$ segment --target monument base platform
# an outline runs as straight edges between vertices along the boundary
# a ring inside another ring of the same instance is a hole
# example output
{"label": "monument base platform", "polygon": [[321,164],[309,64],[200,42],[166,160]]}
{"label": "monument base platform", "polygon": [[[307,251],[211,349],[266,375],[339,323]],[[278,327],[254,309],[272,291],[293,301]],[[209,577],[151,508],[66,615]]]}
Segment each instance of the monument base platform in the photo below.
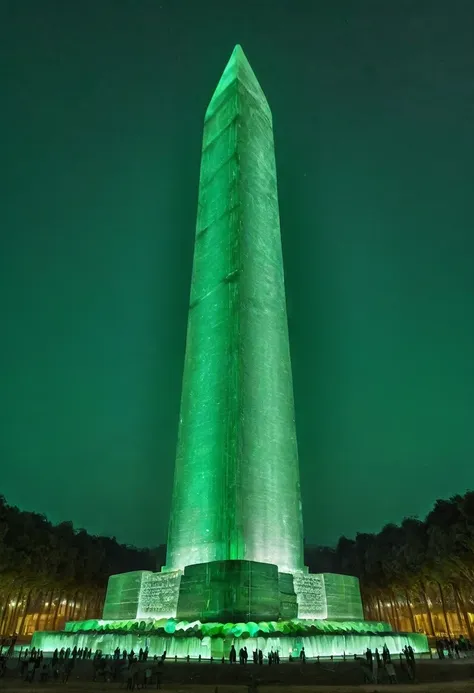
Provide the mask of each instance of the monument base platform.
{"label": "monument base platform", "polygon": [[180,620],[218,621],[222,622],[281,621],[295,619],[353,621],[363,621],[363,611],[358,577],[330,573],[314,574],[303,571],[292,574],[279,572],[277,565],[245,560],[216,561],[186,566],[184,570],[173,571],[164,569],[160,572],[140,571],[110,575],[103,613],[104,620],[130,620],[176,618]]}
{"label": "monument base platform", "polygon": [[176,618],[182,620],[208,622],[249,622],[288,620],[297,617],[298,613],[297,599],[293,584],[293,575],[279,572],[276,565],[244,560],[212,561],[211,562],[187,566],[181,578],[177,605]]}
{"label": "monument base platform", "polygon": [[160,573],[142,571],[110,576],[103,619],[67,623],[64,632],[35,632],[31,645],[46,652],[77,647],[103,651],[102,655],[112,655],[116,649],[138,652],[147,648],[150,656],[161,655],[166,650],[168,657],[182,659],[227,660],[232,643],[237,650],[246,645],[250,657],[254,650],[261,650],[266,657],[271,650],[278,651],[282,660],[298,656],[303,647],[308,658],[362,655],[368,647],[374,650],[387,645],[391,652],[398,653],[410,644],[416,653],[429,652],[427,638],[424,634],[394,633],[388,623],[364,621],[359,582],[356,577],[335,574],[281,573],[276,565],[243,560],[211,562],[186,566],[183,572],[164,570]]}
{"label": "monument base platform", "polygon": [[151,657],[167,652],[167,658],[214,660],[227,659],[232,643],[238,652],[241,647],[246,646],[251,659],[253,651],[261,649],[266,657],[271,650],[278,651],[282,660],[288,660],[289,656],[298,657],[303,647],[308,658],[325,657],[350,657],[364,654],[367,648],[381,650],[385,644],[393,654],[401,652],[405,646],[411,645],[416,654],[430,651],[425,634],[391,632],[389,624],[376,622],[340,622],[297,620],[277,622],[231,624],[190,622],[163,619],[157,622],[150,621],[132,622],[94,621],[67,623],[65,631],[57,632],[38,631],[33,635],[32,646],[48,654],[57,649],[90,648],[94,652],[101,649],[103,655],[112,655],[117,647],[128,652],[147,648]]}

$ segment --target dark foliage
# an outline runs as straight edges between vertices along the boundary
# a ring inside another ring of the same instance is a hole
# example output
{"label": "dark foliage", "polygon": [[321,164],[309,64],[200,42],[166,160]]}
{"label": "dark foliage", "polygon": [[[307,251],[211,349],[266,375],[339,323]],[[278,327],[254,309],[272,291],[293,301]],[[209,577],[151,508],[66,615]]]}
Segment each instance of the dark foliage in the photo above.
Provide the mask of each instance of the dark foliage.
{"label": "dark foliage", "polygon": [[448,500],[438,500],[424,521],[414,518],[406,518],[400,525],[388,524],[377,534],[357,534],[354,541],[342,537],[332,555],[332,569],[337,572],[355,575],[360,578],[366,608],[373,619],[388,619],[394,627],[400,627],[401,614],[405,613],[412,630],[420,630],[421,619],[415,617],[423,612],[423,628],[430,636],[437,632],[451,633],[449,614],[454,614],[459,629],[473,637],[472,621],[468,614],[474,614],[474,492],[470,491],[463,495],[457,495]]}
{"label": "dark foliage", "polygon": [[157,550],[149,551],[119,544],[115,538],[92,536],[83,529],[76,530],[69,521],[55,526],[42,515],[21,510],[7,504],[4,498],[0,496],[0,634],[9,633],[15,630],[23,631],[28,613],[36,612],[38,624],[46,606],[50,619],[43,618],[42,626],[55,627],[62,616],[68,619],[98,616],[100,611],[109,575],[134,570],[156,570]]}

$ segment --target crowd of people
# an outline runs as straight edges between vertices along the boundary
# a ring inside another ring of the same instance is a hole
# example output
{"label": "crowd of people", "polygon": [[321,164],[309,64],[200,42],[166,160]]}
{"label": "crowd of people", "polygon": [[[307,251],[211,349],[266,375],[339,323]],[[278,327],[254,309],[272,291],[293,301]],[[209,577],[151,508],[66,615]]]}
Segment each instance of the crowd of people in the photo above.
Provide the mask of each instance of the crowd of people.
{"label": "crowd of people", "polygon": [[456,639],[446,638],[436,639],[436,649],[439,659],[450,658],[455,658],[459,659],[473,652],[473,647],[469,639],[461,635]]}
{"label": "crowd of people", "polygon": [[2,678],[5,674],[8,659],[11,657],[14,651],[17,638],[16,634],[10,638],[0,638],[0,678]]}
{"label": "crowd of people", "polygon": [[[253,664],[263,665],[264,661],[264,655],[262,649],[252,651]],[[269,665],[280,663],[280,657],[279,652],[272,649],[267,655],[267,660]],[[246,645],[239,650],[239,663],[243,665],[247,664],[249,656]],[[232,645],[229,654],[229,663],[232,664],[236,663],[237,659],[237,653],[234,645]],[[222,664],[226,660],[222,657]]]}
{"label": "crowd of people", "polygon": [[[117,647],[112,654],[104,654],[100,649],[93,652],[91,648],[74,646],[55,650],[52,656],[45,658],[42,651],[34,647],[20,652],[19,661],[20,676],[27,682],[54,680],[67,683],[78,660],[92,660],[94,681],[126,681],[127,688],[133,690],[139,685],[143,687],[155,682],[158,688],[161,683],[162,667],[167,657],[166,649],[161,656],[156,655],[150,656],[148,647],[140,648],[138,653]],[[362,668],[365,683],[379,683],[384,680],[391,684],[397,683],[397,676],[391,653],[385,644],[382,651],[367,649],[364,656],[355,656]],[[465,657],[473,652],[472,643],[461,635],[458,639],[441,638],[436,641],[436,649],[439,659],[449,658],[453,659]],[[401,668],[412,682],[416,680],[416,664],[414,649],[408,644],[399,655]],[[252,651],[252,660],[255,665],[272,664],[280,664],[280,653],[272,649],[265,654],[260,648]],[[5,672],[7,660],[14,655],[16,638],[0,640],[0,675]],[[246,665],[249,659],[248,647],[242,646],[238,653],[239,665]],[[237,651],[233,643],[230,649],[228,659],[230,664],[237,664]],[[298,654],[289,656],[290,663],[296,657],[302,663],[306,663],[306,654],[303,646]],[[226,663],[226,658],[222,657],[222,664]],[[191,661],[188,654],[186,661]]]}
{"label": "crowd of people", "polygon": [[[362,667],[364,675],[364,682],[369,683],[377,683],[385,677],[390,684],[398,683],[395,668],[389,648],[384,644],[381,654],[377,647],[374,652],[368,647],[365,654],[365,660],[362,660]],[[405,666],[410,680],[414,680],[415,676],[415,655],[411,646],[406,646],[400,656],[401,661],[405,660]]]}
{"label": "crowd of people", "polygon": [[[25,681],[31,683],[37,680],[43,683],[52,680],[67,683],[75,667],[77,660],[92,660],[94,681],[123,681],[127,683],[127,688],[133,690],[139,685],[145,686],[155,681],[160,688],[161,678],[159,668],[166,658],[166,650],[160,658],[155,655],[151,661],[147,648],[140,648],[137,655],[133,650],[129,653],[125,650],[116,649],[113,655],[104,655],[101,650],[96,650],[94,655],[91,648],[63,648],[55,650],[51,658],[45,658],[42,650],[34,647],[21,652],[19,658],[19,669],[21,678]],[[10,647],[4,653],[0,650],[4,670],[7,661],[12,654]]]}

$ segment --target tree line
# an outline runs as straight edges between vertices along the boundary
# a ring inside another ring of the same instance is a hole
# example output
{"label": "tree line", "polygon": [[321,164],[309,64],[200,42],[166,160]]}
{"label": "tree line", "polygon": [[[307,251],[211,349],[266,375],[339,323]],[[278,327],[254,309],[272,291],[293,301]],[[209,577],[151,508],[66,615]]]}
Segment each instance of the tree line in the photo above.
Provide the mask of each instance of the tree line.
{"label": "tree line", "polygon": [[[397,630],[425,631],[428,635],[444,634],[448,636],[463,633],[474,641],[474,491],[445,500],[438,500],[424,521],[414,518],[405,518],[400,525],[388,524],[378,533],[358,533],[354,540],[342,537],[335,548],[305,547],[305,562],[311,572],[333,572],[354,575],[360,579],[366,619],[389,622]],[[108,577],[113,574],[137,570],[155,570],[164,563],[165,546],[154,549],[140,549],[119,544],[115,538],[94,536],[82,529],[76,530],[70,521],[54,525],[41,514],[22,511],[10,505],[0,495],[0,635],[37,630],[56,630],[66,621],[101,617]]]}
{"label": "tree line", "polygon": [[4,497],[0,496],[0,635],[8,635],[16,632],[23,634],[27,625],[30,631],[39,628],[46,630],[56,629],[66,621],[100,617],[109,575],[134,570],[156,570],[157,550],[143,550],[119,544],[115,538],[94,536],[82,529],[76,530],[70,521],[54,525],[43,515],[37,513],[22,511],[6,502]]}
{"label": "tree line", "polygon": [[316,548],[305,552],[311,572],[337,572],[359,576],[366,615],[370,620],[385,620],[398,630],[424,631],[431,636],[443,634],[449,637],[462,633],[474,640],[474,492],[470,491],[463,495],[457,495],[447,500],[438,500],[424,521],[414,518],[405,518],[400,525],[388,524],[378,533],[358,533],[354,540],[341,537],[335,549]]}

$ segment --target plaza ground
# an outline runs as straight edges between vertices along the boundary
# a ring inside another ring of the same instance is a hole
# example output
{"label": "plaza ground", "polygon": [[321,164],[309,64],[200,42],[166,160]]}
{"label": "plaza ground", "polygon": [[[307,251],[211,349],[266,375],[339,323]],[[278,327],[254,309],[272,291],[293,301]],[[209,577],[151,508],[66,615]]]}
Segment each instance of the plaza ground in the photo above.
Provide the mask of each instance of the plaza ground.
{"label": "plaza ground", "polygon": [[[373,693],[388,687],[386,682],[363,684],[363,674],[360,663],[353,661],[331,662],[284,663],[272,666],[216,664],[191,662],[167,662],[162,671],[162,691],[173,693],[275,693],[277,688],[296,693],[348,693],[354,691]],[[457,660],[420,660],[416,666],[416,683],[410,682],[406,669],[398,660],[394,663],[399,684],[389,686],[393,693],[415,689],[420,693],[474,693],[474,659]],[[52,688],[62,691],[68,689],[77,693],[125,688],[124,683],[114,682],[93,682],[93,663],[89,660],[77,662],[67,684],[56,681],[26,683],[21,680],[17,660],[10,661],[6,675],[0,682],[0,691],[38,691]],[[147,690],[157,689],[154,683]],[[144,666],[154,665],[152,661]]]}
{"label": "plaza ground", "polygon": [[[437,683],[427,684],[407,684],[390,686],[391,693],[429,693],[474,693],[474,680],[463,682]],[[370,684],[363,686],[284,686],[285,693],[378,693],[387,686]],[[45,688],[53,688],[59,691],[65,690],[66,686],[62,684],[29,684],[0,680],[0,691],[11,693],[18,693],[26,691],[30,693],[44,693]],[[66,689],[75,693],[98,693],[109,690],[124,690],[123,684],[111,683],[113,684],[69,682]],[[179,686],[165,686],[161,688],[162,693],[216,693],[216,687],[207,685]],[[247,688],[243,686],[223,686],[217,688],[217,693],[247,693]],[[258,693],[275,693],[275,687],[261,686]],[[156,690],[150,687],[145,690]]]}

